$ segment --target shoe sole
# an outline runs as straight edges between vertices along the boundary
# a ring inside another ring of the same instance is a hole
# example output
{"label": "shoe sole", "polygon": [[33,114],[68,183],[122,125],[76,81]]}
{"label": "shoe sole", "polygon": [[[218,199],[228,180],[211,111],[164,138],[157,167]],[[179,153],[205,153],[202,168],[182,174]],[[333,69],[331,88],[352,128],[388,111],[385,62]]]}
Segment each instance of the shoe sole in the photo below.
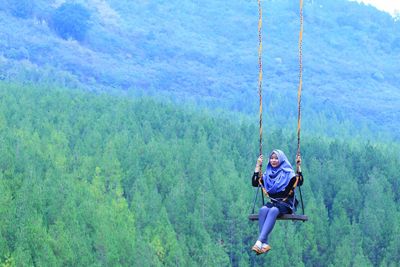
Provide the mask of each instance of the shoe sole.
{"label": "shoe sole", "polygon": [[252,252],[253,251],[258,255],[260,255],[268,252],[271,248],[270,246],[264,247],[266,248],[260,249],[259,247],[255,246],[253,246],[252,248]]}

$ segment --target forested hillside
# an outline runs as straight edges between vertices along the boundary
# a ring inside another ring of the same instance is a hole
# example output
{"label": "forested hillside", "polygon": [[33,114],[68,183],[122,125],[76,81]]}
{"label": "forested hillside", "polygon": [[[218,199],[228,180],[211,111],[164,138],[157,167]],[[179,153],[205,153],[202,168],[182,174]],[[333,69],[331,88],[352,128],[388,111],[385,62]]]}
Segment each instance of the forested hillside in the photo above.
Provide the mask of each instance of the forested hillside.
{"label": "forested hillside", "polygon": [[[304,0],[303,79],[301,148],[305,181],[302,189],[308,223],[277,221],[270,240],[272,250],[266,255],[256,257],[250,250],[258,235],[258,225],[247,218],[251,211],[256,190],[250,184],[258,152],[258,64],[257,1],[204,1],[36,0],[1,0],[0,5],[0,266],[325,266],[398,266],[400,261],[400,181],[399,172],[400,72],[400,20],[371,7],[345,0]],[[264,118],[264,155],[274,148],[281,148],[293,162],[296,152],[299,10],[298,1],[288,0],[263,0]]]}
{"label": "forested hillside", "polygon": [[[233,120],[223,114],[167,104],[144,98],[136,99],[40,86],[26,86],[0,82],[0,265],[6,266],[273,266],[397,266],[400,261],[400,211],[398,205],[400,198],[398,145],[391,146],[329,138],[315,134],[303,136],[302,145],[304,183],[303,194],[309,221],[305,223],[278,222],[271,238],[272,249],[267,256],[256,256],[249,251],[257,235],[258,225],[247,221],[255,191],[251,186],[250,180],[257,155],[257,125],[245,118]],[[272,129],[264,145],[265,151],[279,146],[291,156],[295,153],[295,135],[278,129]]]}
{"label": "forested hillside", "polygon": [[[78,0],[74,1],[52,0],[6,0],[0,2],[0,78],[4,80],[54,83],[71,88],[84,88],[97,91],[131,92],[137,94],[153,95],[182,102],[252,114],[257,110],[257,47],[258,43],[257,24],[258,16],[257,1],[216,1],[212,0],[196,1],[160,1]],[[389,15],[367,6],[345,0],[306,0],[304,4],[304,44],[303,48],[304,82],[303,108],[311,115],[308,126],[316,131],[315,118],[323,115],[328,120],[349,121],[353,131],[362,123],[378,135],[385,131],[398,140],[400,136],[397,127],[400,117],[400,100],[398,63],[400,59],[400,22]],[[264,17],[264,68],[265,102],[274,124],[295,116],[296,94],[298,78],[298,58],[299,4],[294,0],[263,1]],[[333,127],[326,126],[325,134],[340,135]]]}

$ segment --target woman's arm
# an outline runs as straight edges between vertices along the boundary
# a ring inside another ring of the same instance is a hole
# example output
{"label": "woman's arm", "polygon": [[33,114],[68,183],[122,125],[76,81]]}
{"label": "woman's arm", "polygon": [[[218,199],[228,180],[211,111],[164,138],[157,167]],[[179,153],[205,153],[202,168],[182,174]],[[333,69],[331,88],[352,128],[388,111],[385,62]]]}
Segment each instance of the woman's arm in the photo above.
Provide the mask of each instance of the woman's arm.
{"label": "woman's arm", "polygon": [[[263,157],[264,156],[260,155],[257,160],[254,172],[252,178],[252,186],[257,187],[259,186],[259,177],[262,164],[263,158]],[[262,179],[261,182],[262,184]]]}
{"label": "woman's arm", "polygon": [[296,163],[297,171],[297,175],[299,178],[299,180],[297,186],[302,186],[304,180],[301,169],[301,162],[302,162],[300,154],[299,153],[296,157]]}
{"label": "woman's arm", "polygon": [[[258,187],[259,185],[259,181],[258,183],[259,179],[259,172],[254,172],[252,178],[252,186],[254,187]],[[261,183],[263,183],[263,182],[261,179]]]}
{"label": "woman's arm", "polygon": [[[289,192],[292,190],[294,185],[296,181],[296,176],[294,176],[290,181],[288,185],[286,187],[282,195],[284,196],[288,196]],[[301,172],[297,174],[299,178],[297,185],[297,186],[301,186],[303,183],[304,179],[302,174]]]}
{"label": "woman's arm", "polygon": [[304,176],[303,178],[302,172],[300,172],[298,173],[299,179],[297,187],[298,186],[302,186],[304,181]]}

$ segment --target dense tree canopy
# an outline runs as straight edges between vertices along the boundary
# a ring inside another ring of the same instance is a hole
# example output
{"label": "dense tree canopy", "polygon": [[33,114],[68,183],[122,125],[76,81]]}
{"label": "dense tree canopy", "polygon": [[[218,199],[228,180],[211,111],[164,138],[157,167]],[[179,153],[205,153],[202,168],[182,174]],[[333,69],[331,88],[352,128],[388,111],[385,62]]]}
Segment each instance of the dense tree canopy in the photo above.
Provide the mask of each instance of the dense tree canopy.
{"label": "dense tree canopy", "polygon": [[[250,179],[257,155],[257,124],[239,115],[233,117],[218,113],[186,107],[180,107],[145,98],[134,99],[40,86],[26,86],[0,82],[0,264],[7,266],[251,266],[264,264],[278,266],[397,266],[400,244],[398,240],[400,211],[398,207],[400,196],[398,167],[399,163],[398,146],[353,140],[332,139],[315,134],[303,136],[302,145],[304,183],[303,194],[309,221],[305,223],[278,222],[271,237],[272,250],[267,256],[257,257],[251,253],[250,248],[257,235],[257,226],[247,220],[255,191],[251,186]],[[264,146],[266,150],[278,147],[294,157],[296,140],[294,134],[278,128],[268,127]]]}
{"label": "dense tree canopy", "polygon": [[30,17],[32,16],[34,11],[35,3],[34,1],[26,0],[6,0],[4,1],[8,8],[8,9],[12,15],[25,19]]}
{"label": "dense tree canopy", "polygon": [[[304,0],[304,11],[302,152],[305,181],[302,189],[308,223],[277,222],[270,240],[272,249],[266,256],[257,257],[249,251],[257,236],[258,226],[247,220],[256,191],[249,182],[258,153],[257,38],[257,1],[131,1],[109,0],[105,1],[5,0],[0,5],[0,266],[331,266],[397,266],[400,261],[400,215],[399,138],[400,104],[398,63],[400,50],[399,21],[371,7],[345,0]],[[264,155],[274,148],[281,148],[293,161],[296,150],[296,94],[298,78],[298,4],[292,0],[262,1],[264,10]]]}
{"label": "dense tree canopy", "polygon": [[89,27],[89,21],[90,15],[89,10],[80,4],[74,3],[63,3],[60,7],[56,9],[52,17],[52,24],[54,28],[58,35],[65,39],[72,38],[81,41],[83,40]]}

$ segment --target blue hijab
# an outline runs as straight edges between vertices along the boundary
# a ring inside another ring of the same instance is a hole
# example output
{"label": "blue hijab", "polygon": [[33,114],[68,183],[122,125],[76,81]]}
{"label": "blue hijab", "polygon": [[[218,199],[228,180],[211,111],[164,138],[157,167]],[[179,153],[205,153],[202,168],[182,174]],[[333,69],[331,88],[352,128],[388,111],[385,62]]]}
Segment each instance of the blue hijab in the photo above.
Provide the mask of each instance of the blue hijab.
{"label": "blue hijab", "polygon": [[280,164],[276,168],[272,167],[269,161],[266,170],[263,175],[263,179],[264,185],[266,189],[269,194],[274,194],[283,191],[289,183],[290,181],[295,175],[294,171],[292,167],[285,154],[280,150],[276,149],[271,152],[269,159],[272,154],[276,154]]}

